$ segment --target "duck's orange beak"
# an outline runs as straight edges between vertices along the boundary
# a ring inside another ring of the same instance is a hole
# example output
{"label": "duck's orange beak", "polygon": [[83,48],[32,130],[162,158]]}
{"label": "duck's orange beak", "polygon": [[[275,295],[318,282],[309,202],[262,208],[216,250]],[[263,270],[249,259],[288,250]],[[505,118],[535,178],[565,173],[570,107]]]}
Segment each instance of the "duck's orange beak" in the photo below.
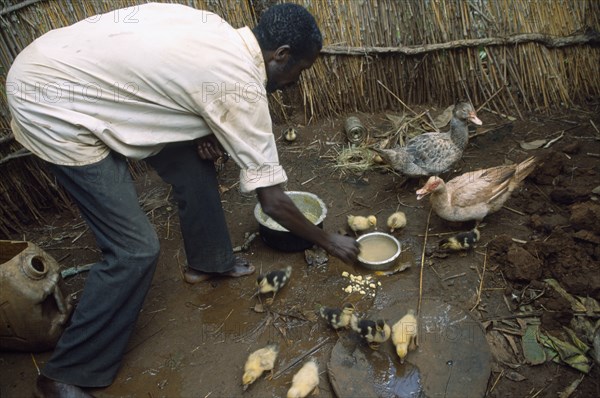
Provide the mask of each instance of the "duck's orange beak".
{"label": "duck's orange beak", "polygon": [[426,186],[416,191],[417,196],[417,200],[421,200],[424,197],[431,193],[429,190],[427,190]]}
{"label": "duck's orange beak", "polygon": [[478,118],[475,112],[470,112],[469,115],[468,120],[477,125],[482,125],[482,121]]}

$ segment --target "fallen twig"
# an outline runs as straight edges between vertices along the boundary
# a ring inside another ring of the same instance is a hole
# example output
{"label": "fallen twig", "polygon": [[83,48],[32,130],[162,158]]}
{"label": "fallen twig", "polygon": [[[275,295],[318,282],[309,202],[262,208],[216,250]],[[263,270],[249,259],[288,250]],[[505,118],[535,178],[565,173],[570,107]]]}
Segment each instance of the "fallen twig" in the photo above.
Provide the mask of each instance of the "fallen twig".
{"label": "fallen twig", "polygon": [[319,343],[317,345],[307,352],[292,360],[289,365],[286,366],[275,374],[272,379],[276,379],[293,367],[299,363],[305,358],[315,353],[327,343],[328,343],[330,339],[328,336],[326,339]]}
{"label": "fallen twig", "polygon": [[535,312],[521,313],[514,314],[503,316],[498,317],[486,318],[482,319],[481,322],[495,321],[512,319],[521,318],[539,317],[544,313],[541,311],[533,311]]}
{"label": "fallen twig", "polygon": [[517,118],[498,112],[488,108],[482,108],[488,112],[495,114],[501,117],[506,118],[511,121],[516,121],[517,119]]}
{"label": "fallen twig", "polygon": [[503,368],[493,384],[490,390],[489,389],[490,394],[494,389],[497,384],[503,375],[504,374],[504,370]]}
{"label": "fallen twig", "polygon": [[546,149],[547,148],[548,148],[553,144],[564,137],[564,134],[565,130],[563,130],[559,136],[547,142],[542,148]]}
{"label": "fallen twig", "polygon": [[512,124],[510,121],[509,123],[505,123],[498,126],[495,126],[493,127],[482,131],[469,136],[469,139],[473,139],[474,138],[488,133],[491,132],[502,129],[503,128]]}
{"label": "fallen twig", "polygon": [[95,263],[91,263],[85,265],[72,267],[61,271],[61,277],[64,279],[68,277],[76,275],[83,272],[89,271],[93,265],[97,264]]}
{"label": "fallen twig", "polygon": [[150,339],[160,333],[164,331],[165,327],[162,327],[155,332],[145,338],[141,341],[130,348],[126,351],[126,354],[131,352],[138,347],[143,344]]}
{"label": "fallen twig", "polygon": [[585,376],[586,375],[581,375],[581,377],[580,378],[575,380],[561,392],[558,393],[558,397],[561,398],[567,398],[571,396],[575,391]]}
{"label": "fallen twig", "polygon": [[269,323],[272,318],[272,316],[265,316],[261,322],[252,330],[246,335],[245,336],[243,335],[236,339],[235,342],[242,342],[247,341],[247,339],[256,334],[261,330],[268,326]]}
{"label": "fallen twig", "polygon": [[593,128],[596,130],[597,134],[599,134],[600,136],[600,130],[598,128],[590,118],[590,122]]}
{"label": "fallen twig", "polygon": [[420,313],[422,299],[423,283],[423,273],[424,269],[425,253],[427,245],[427,240],[430,221],[431,216],[432,212],[432,208],[430,208],[427,220],[424,239],[423,242],[423,246],[421,258],[420,280],[419,281],[419,297],[417,309],[417,315],[421,314]]}
{"label": "fallen twig", "polygon": [[42,374],[41,373],[38,365],[33,354],[34,353],[31,353],[31,357],[34,365],[36,369],[38,375]]}
{"label": "fallen twig", "polygon": [[6,142],[14,140],[14,136],[12,133],[12,132],[7,135],[3,137],[0,138],[0,144],[2,144]]}
{"label": "fallen twig", "polygon": [[9,154],[4,157],[0,159],[0,164],[2,164],[14,159],[26,156],[32,155],[33,154],[26,149],[25,148],[21,148],[13,153]]}
{"label": "fallen twig", "polygon": [[71,243],[75,243],[88,229],[87,226],[85,229],[78,234],[78,236],[73,239]]}
{"label": "fallen twig", "polygon": [[470,311],[473,311],[479,304],[481,300],[481,294],[483,287],[487,262],[487,248],[486,251],[484,255],[484,261],[482,273],[478,290],[477,299],[475,304],[471,309]]}
{"label": "fallen twig", "polygon": [[304,185],[317,178],[319,176],[315,176],[301,183],[300,185]]}
{"label": "fallen twig", "polygon": [[502,207],[514,213],[522,216],[526,216],[526,214],[515,209],[511,208],[507,206],[504,206]]}
{"label": "fallen twig", "polygon": [[248,235],[246,239],[242,245],[234,247],[233,250],[234,253],[240,252],[248,250],[251,243],[259,234],[258,232],[255,232],[249,235]]}
{"label": "fallen twig", "polygon": [[464,276],[467,274],[464,272],[459,274],[458,274],[447,277],[441,280],[444,281],[445,281],[453,279]]}
{"label": "fallen twig", "polygon": [[185,281],[184,268],[181,264],[179,256],[180,254],[180,248],[174,256],[176,258],[182,281]]}
{"label": "fallen twig", "polygon": [[224,327],[225,323],[229,317],[230,317],[234,310],[232,308],[231,310],[222,323],[213,333],[212,331],[213,336],[216,336],[220,330]]}
{"label": "fallen twig", "polygon": [[432,234],[419,234],[416,236],[421,237],[427,236],[432,237],[439,237],[443,236],[456,234],[460,232],[461,231],[455,231],[453,232],[444,232]]}

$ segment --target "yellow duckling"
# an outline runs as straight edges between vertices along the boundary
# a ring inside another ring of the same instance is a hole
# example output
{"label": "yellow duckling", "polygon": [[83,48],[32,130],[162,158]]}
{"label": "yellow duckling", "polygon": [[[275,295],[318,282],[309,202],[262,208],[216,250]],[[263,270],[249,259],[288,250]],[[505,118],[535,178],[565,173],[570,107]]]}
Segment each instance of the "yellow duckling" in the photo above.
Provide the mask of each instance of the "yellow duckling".
{"label": "yellow duckling", "polygon": [[406,226],[407,222],[406,218],[405,213],[399,211],[390,215],[387,220],[387,225],[390,229],[391,234],[392,233],[397,229],[403,228]]}
{"label": "yellow duckling", "polygon": [[407,312],[408,313],[392,326],[392,333],[391,337],[394,344],[401,363],[404,363],[404,360],[407,355],[409,350],[414,350],[417,345],[418,323],[415,315],[415,311],[411,309]]}
{"label": "yellow duckling", "polygon": [[296,130],[292,127],[291,127],[287,129],[284,134],[284,139],[288,142],[293,142],[296,140],[297,136]]}
{"label": "yellow duckling", "polygon": [[377,218],[373,215],[367,216],[369,217],[360,216],[348,215],[348,224],[352,231],[357,232],[365,231],[372,227],[376,227],[377,222]]}
{"label": "yellow duckling", "polygon": [[306,397],[318,387],[319,381],[319,375],[318,366],[314,360],[310,360],[303,365],[303,366],[293,377],[291,386],[287,393],[287,398],[302,398]]}
{"label": "yellow duckling", "polygon": [[243,378],[242,382],[244,391],[261,376],[264,371],[272,371],[279,351],[277,344],[271,344],[250,354],[245,364]]}

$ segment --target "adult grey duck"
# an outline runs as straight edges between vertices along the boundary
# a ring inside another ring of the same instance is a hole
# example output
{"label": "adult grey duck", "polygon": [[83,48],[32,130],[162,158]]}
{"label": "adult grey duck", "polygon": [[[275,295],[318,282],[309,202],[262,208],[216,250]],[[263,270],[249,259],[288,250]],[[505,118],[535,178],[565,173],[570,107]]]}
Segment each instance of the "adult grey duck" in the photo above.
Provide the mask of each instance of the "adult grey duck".
{"label": "adult grey duck", "polygon": [[392,149],[373,149],[389,164],[398,172],[411,177],[422,176],[438,175],[446,171],[457,161],[461,158],[468,141],[468,121],[480,126],[483,122],[478,118],[472,105],[467,102],[459,102],[454,108],[449,131],[440,133],[434,132],[421,134],[409,140],[405,146]]}

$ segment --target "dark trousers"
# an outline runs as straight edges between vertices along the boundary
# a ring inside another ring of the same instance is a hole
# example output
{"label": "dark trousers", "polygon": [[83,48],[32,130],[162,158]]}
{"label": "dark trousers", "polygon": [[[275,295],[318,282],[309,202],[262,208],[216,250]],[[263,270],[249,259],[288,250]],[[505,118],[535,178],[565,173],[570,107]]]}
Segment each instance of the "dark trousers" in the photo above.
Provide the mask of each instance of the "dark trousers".
{"label": "dark trousers", "polygon": [[[155,231],[140,206],[126,160],[122,156],[112,153],[100,162],[89,165],[74,167],[50,165],[56,177],[73,198],[94,235],[103,256],[102,261],[94,265],[89,272],[81,298],[66,329],[60,339],[51,358],[42,371],[45,376],[58,381],[83,387],[103,387],[111,384],[117,373],[140,310],[150,286],[159,256],[159,242]],[[213,163],[199,159],[193,143],[169,145],[148,161],[165,181],[173,185],[174,195],[178,203],[182,232],[189,266],[205,272],[226,272],[233,268],[233,254],[218,191],[218,187]]]}
{"label": "dark trousers", "polygon": [[217,273],[222,273],[232,270],[234,263],[232,246],[221,201],[215,167],[213,161],[207,161],[200,159],[197,153],[196,144],[187,142],[171,144],[167,146],[158,154],[145,159],[157,172],[163,180],[173,186],[173,193],[178,205],[179,216],[183,240],[189,267],[199,271]]}

